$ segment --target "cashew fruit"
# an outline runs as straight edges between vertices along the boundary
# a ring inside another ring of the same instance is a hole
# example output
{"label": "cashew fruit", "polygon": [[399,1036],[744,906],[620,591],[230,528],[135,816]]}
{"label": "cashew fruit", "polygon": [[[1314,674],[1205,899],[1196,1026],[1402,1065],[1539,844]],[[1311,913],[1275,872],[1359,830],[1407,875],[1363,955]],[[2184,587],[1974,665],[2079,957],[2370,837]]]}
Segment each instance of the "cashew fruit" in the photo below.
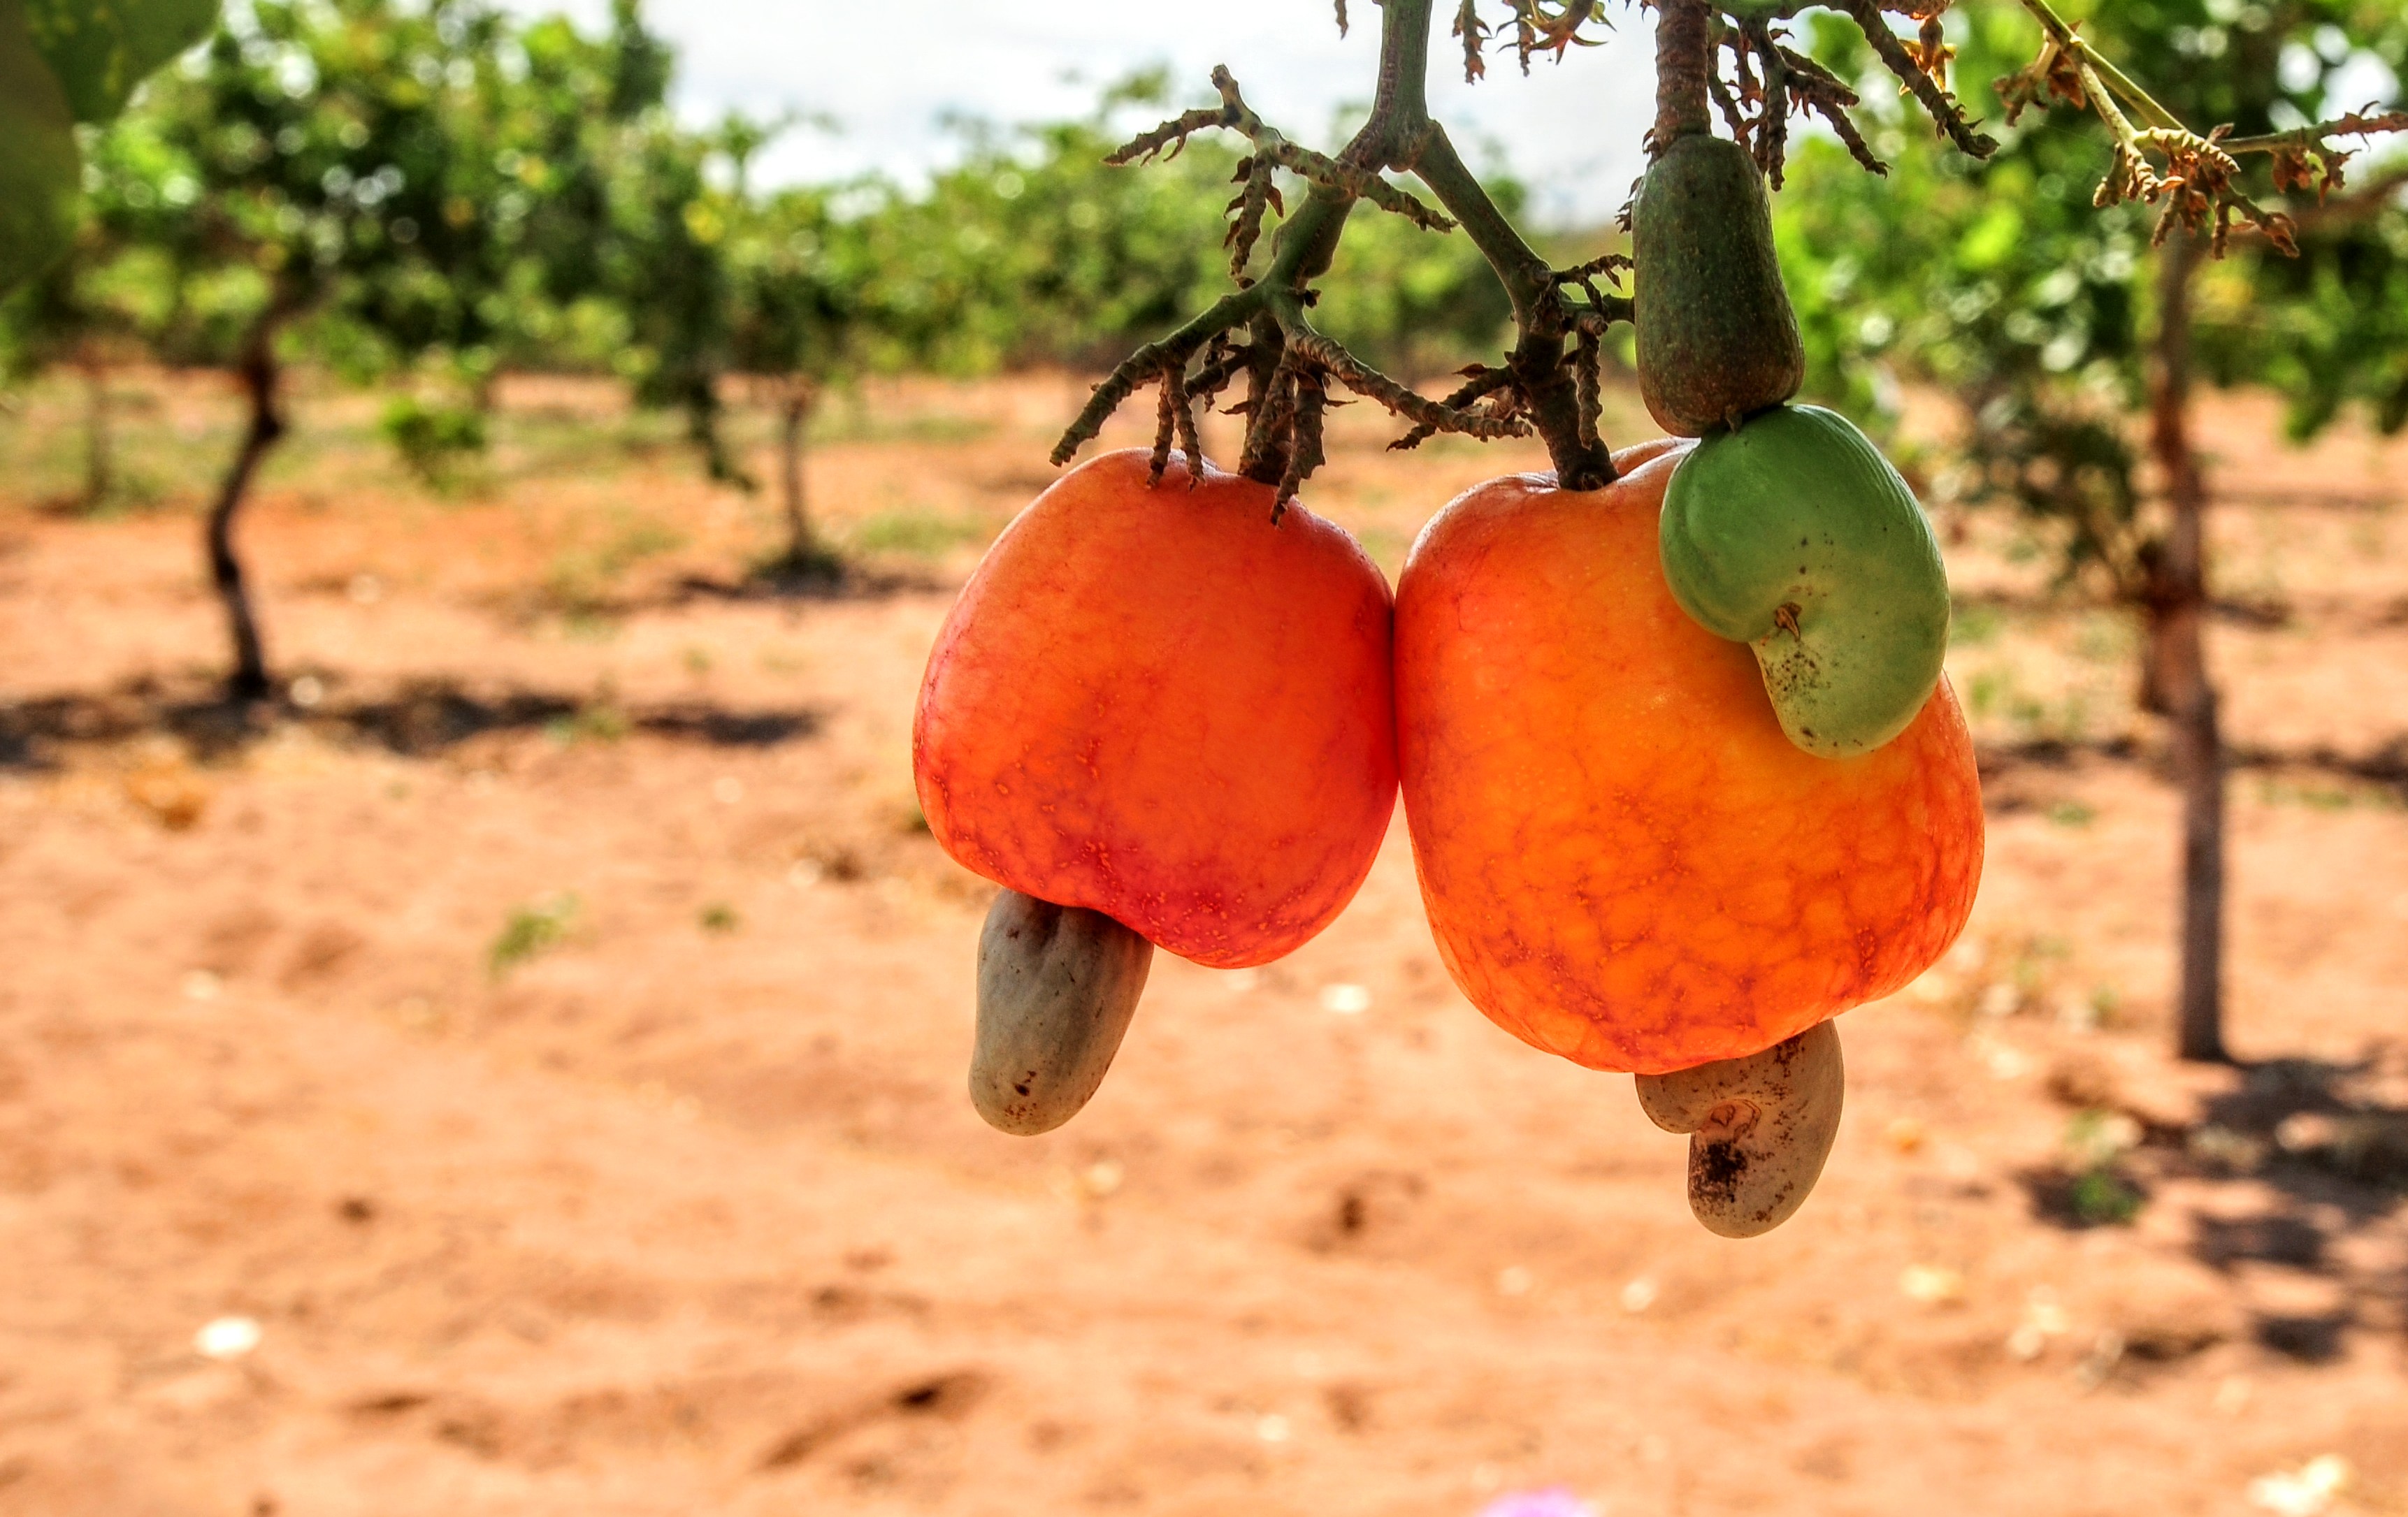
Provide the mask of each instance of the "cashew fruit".
{"label": "cashew fruit", "polygon": [[1384,578],[1349,534],[1297,504],[1273,522],[1274,488],[1175,456],[1159,483],[1149,483],[1146,451],[1107,453],[1063,476],[1016,518],[981,563],[938,636],[922,688],[913,729],[916,790],[933,836],[953,859],[994,882],[1047,901],[1105,912],[1167,951],[1216,968],[1261,965],[1289,952],[1332,922],[1366,879],[1396,807],[1391,595]]}
{"label": "cashew fruit", "polygon": [[1764,179],[1750,153],[1735,142],[1701,135],[1678,137],[1653,162],[1641,182],[1633,209],[1636,353],[1641,397],[1656,422],[1676,436],[1705,436],[1793,396],[1803,379],[1804,357],[1799,328],[1780,276]]}
{"label": "cashew fruit", "polygon": [[1699,441],[1672,474],[1660,522],[1659,547],[1664,580],[1684,611],[1715,636],[1752,645],[1781,728],[1799,748],[1818,756],[1840,759],[1868,752],[1899,737],[1924,708],[1939,682],[1950,620],[1950,596],[1937,542],[1907,483],[1861,431],[1833,412],[1807,406],[1779,408]]}
{"label": "cashew fruit", "polygon": [[1416,873],[1440,957],[1469,999],[1507,1033],[1591,1068],[1662,1075],[1760,1052],[1851,1007],[1899,991],[1945,952],[1967,922],[1982,870],[1984,821],[1972,744],[1944,680],[1898,738],[1858,759],[1836,764],[1802,751],[1783,733],[1750,651],[1702,628],[1670,594],[1656,547],[1666,489],[1685,450],[1658,443],[1616,453],[1617,479],[1600,492],[1564,492],[1543,475],[1493,479],[1450,503],[1421,532],[1398,583],[1396,682],[1400,772]]}

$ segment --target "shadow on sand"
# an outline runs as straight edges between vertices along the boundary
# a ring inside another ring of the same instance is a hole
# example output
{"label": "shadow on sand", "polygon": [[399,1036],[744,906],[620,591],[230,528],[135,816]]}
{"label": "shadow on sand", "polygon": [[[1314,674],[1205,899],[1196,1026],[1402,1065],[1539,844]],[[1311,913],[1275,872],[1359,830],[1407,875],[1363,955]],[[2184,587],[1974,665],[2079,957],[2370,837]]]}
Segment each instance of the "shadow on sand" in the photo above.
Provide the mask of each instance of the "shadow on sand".
{"label": "shadow on sand", "polygon": [[620,705],[599,697],[437,678],[413,679],[376,694],[348,695],[334,680],[322,680],[309,705],[294,703],[295,680],[277,699],[246,705],[227,701],[214,687],[142,678],[107,691],[52,694],[0,706],[0,769],[37,771],[56,767],[64,746],[118,744],[158,734],[179,738],[204,762],[229,757],[283,727],[298,725],[336,740],[372,746],[401,756],[430,757],[485,735],[541,731],[566,737],[642,734],[724,748],[758,748],[815,736],[822,717],[810,708],[736,709],[699,701]]}

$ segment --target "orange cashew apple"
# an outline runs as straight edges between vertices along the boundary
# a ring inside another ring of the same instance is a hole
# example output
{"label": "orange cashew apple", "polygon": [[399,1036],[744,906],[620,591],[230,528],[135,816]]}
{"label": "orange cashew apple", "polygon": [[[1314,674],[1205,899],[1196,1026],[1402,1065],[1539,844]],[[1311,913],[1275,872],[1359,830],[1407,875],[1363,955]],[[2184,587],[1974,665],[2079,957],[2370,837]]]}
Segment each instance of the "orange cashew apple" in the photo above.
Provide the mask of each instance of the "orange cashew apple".
{"label": "orange cashew apple", "polygon": [[1383,577],[1347,533],[1295,505],[1274,521],[1272,487],[1174,458],[1159,484],[1148,485],[1145,451],[1103,454],[1057,480],[1012,522],[974,574],[938,637],[921,692],[913,737],[918,797],[935,837],[957,862],[1038,902],[1102,912],[1160,947],[1209,966],[1252,966],[1281,957],[1328,925],[1364,881],[1393,811],[1396,791],[1390,594]]}
{"label": "orange cashew apple", "polygon": [[1945,680],[1900,735],[1873,751],[1837,760],[1807,754],[1784,736],[1750,648],[1706,632],[1675,603],[1659,567],[1658,514],[1682,446],[1665,439],[1616,455],[1622,477],[1601,492],[1565,493],[1537,475],[1493,479],[1450,503],[1420,534],[1398,585],[1396,651],[1400,775],[1418,875],[1440,953],[1458,985],[1490,1019],[1526,1041],[1590,1067],[1654,1076],[1759,1053],[1859,1003],[1898,991],[1946,950],[1967,922],[1982,866],[1983,819],[1971,739]]}

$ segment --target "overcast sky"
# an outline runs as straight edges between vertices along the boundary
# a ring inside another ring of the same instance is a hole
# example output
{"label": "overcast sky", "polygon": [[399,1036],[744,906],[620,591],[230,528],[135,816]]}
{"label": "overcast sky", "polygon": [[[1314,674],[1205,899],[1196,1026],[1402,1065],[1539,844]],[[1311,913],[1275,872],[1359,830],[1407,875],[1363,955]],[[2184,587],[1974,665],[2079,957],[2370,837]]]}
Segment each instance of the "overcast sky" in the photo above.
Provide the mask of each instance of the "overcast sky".
{"label": "overcast sky", "polygon": [[[1104,84],[1149,64],[1168,64],[1183,104],[1209,101],[1211,65],[1227,64],[1258,113],[1312,146],[1325,147],[1339,108],[1368,102],[1377,50],[1377,6],[1357,0],[1353,34],[1341,41],[1324,0],[950,0],[895,7],[833,0],[652,0],[647,17],[678,46],[677,108],[698,122],[734,107],[767,118],[790,111],[833,118],[835,132],[797,128],[762,158],[757,171],[765,180],[837,178],[873,167],[910,180],[956,151],[941,122],[949,112],[1010,122],[1083,114]],[[1561,65],[1541,60],[1525,79],[1508,53],[1493,57],[1487,79],[1469,87],[1443,62],[1434,70],[1432,107],[1476,165],[1482,141],[1494,141],[1534,192],[1533,216],[1551,222],[1594,222],[1613,213],[1643,165],[1639,141],[1652,113],[1651,13],[1617,7],[1609,11],[1621,30],[1605,47],[1575,50]],[[523,12],[566,10],[588,27],[607,20],[609,0],[510,0]]]}

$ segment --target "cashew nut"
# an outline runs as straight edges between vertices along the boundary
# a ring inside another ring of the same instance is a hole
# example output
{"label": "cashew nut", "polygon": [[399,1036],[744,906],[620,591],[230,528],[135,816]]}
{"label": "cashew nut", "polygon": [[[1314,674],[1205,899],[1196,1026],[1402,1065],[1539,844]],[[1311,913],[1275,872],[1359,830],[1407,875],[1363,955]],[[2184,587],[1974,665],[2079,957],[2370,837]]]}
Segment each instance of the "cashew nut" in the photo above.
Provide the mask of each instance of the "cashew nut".
{"label": "cashew nut", "polygon": [[1748,1238],[1766,1233],[1796,1213],[1813,1189],[1835,1138],[1843,1103],[1844,1071],[1837,1029],[1828,1021],[1758,1053],[1666,1074],[1637,1076],[1638,1097],[1650,1119],[1666,1131],[1690,1134],[1688,1184],[1691,1211],[1707,1229],[1723,1237]]}
{"label": "cashew nut", "polygon": [[986,1123],[1004,1132],[1026,1137],[1053,1130],[1075,1115],[1097,1090],[1134,1013],[1149,971],[1154,944],[1112,918],[1090,909],[1062,907],[1005,889],[989,910],[979,945],[977,1027],[968,1086],[973,1104]]}

